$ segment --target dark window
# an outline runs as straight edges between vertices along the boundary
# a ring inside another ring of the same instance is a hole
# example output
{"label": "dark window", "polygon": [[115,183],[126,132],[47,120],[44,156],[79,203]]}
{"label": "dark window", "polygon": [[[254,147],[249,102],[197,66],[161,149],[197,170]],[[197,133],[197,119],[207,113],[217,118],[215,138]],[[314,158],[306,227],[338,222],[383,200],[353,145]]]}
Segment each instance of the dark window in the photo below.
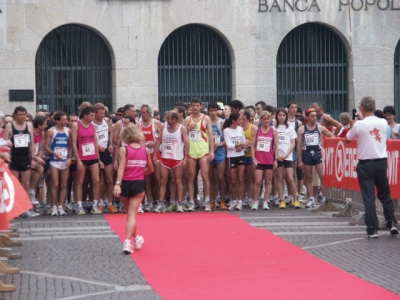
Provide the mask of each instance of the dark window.
{"label": "dark window", "polygon": [[394,105],[396,112],[396,122],[400,122],[400,41],[399,41],[396,48],[395,52],[394,61]]}
{"label": "dark window", "polygon": [[300,26],[294,29],[285,37],[280,46],[277,57],[277,98],[278,106],[286,107],[287,103],[291,101],[296,101],[303,110],[307,108],[314,102],[318,102],[322,104],[325,112],[329,113],[336,119],[340,113],[348,110],[348,61],[346,49],[340,37],[327,27],[319,24],[309,23]]}
{"label": "dark window", "polygon": [[225,104],[231,101],[232,78],[231,61],[229,50],[222,38],[214,31],[204,26],[191,24],[181,27],[170,34],[164,42],[160,50],[158,60],[159,107],[162,112],[173,108],[176,102],[183,102],[190,103],[191,98],[196,97],[200,97],[203,102],[222,102]]}
{"label": "dark window", "polygon": [[109,51],[103,40],[95,33],[91,30],[82,26],[76,25],[65,25],[57,28],[50,32],[42,41],[37,52],[36,59],[36,80],[37,108],[45,108],[51,111],[60,110],[64,111],[69,114],[77,112],[80,103],[84,101],[88,101],[92,103],[101,102],[110,109],[112,108],[112,102],[111,89],[112,85],[111,78],[111,59]]}

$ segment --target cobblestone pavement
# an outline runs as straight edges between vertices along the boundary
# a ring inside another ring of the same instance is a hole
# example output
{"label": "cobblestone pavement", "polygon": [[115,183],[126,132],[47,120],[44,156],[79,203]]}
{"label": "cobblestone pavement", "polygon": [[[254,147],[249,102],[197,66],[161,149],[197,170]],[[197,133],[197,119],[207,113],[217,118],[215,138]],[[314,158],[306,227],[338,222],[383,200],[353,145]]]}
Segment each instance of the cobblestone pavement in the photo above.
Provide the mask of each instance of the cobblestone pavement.
{"label": "cobblestone pavement", "polygon": [[[20,238],[13,238],[22,242],[22,247],[14,247],[13,251],[22,253],[22,259],[7,261],[10,266],[18,267],[21,271],[19,275],[6,275],[0,277],[6,284],[16,284],[17,291],[10,293],[0,293],[0,299],[65,299],[162,299],[159,295],[150,287],[130,256],[124,256],[121,252],[121,243],[102,216],[87,215],[83,216],[69,215],[65,217],[40,216],[34,219],[17,219],[15,225],[19,228]],[[400,295],[400,269],[399,265],[400,253],[400,237],[390,237],[388,231],[381,231],[379,239],[368,240],[362,236],[365,232],[364,226],[350,226],[349,221],[355,221],[358,217],[332,217],[332,213],[316,213],[306,209],[295,210],[291,208],[283,210],[273,207],[268,211],[252,211],[245,209],[240,212],[232,212],[253,226],[270,231],[316,256],[346,271],[392,291]]]}

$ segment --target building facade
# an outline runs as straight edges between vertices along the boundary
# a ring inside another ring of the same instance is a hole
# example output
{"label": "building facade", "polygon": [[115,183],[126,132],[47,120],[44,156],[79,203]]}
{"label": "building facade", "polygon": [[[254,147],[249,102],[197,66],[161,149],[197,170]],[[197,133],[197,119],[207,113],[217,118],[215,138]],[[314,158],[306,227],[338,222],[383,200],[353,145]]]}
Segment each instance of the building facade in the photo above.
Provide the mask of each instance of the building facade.
{"label": "building facade", "polygon": [[0,100],[1,110],[10,113],[16,105],[23,105],[33,112],[40,108],[75,112],[82,101],[103,102],[112,110],[129,103],[139,106],[144,103],[159,107],[162,111],[172,108],[176,102],[189,102],[191,97],[200,96],[205,102],[218,101],[225,103],[237,98],[250,105],[262,100],[269,104],[281,106],[292,100],[296,101],[304,108],[314,101],[321,102],[326,110],[336,116],[343,111],[349,111],[358,105],[358,100],[365,95],[375,97],[379,109],[392,104],[399,110],[399,77],[400,0],[201,0],[32,0],[18,1],[0,0]]}

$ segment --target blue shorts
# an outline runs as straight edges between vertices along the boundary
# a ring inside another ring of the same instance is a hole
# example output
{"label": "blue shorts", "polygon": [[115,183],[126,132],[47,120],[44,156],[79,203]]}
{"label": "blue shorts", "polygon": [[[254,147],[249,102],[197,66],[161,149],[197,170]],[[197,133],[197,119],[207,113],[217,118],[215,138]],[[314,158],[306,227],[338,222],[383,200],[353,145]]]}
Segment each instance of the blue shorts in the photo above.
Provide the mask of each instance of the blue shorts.
{"label": "blue shorts", "polygon": [[112,157],[108,149],[104,149],[106,150],[104,152],[100,152],[99,150],[100,159],[101,163],[102,161],[105,167],[113,163]]}
{"label": "blue shorts", "polygon": [[303,150],[302,155],[302,161],[304,165],[309,165],[314,166],[319,164],[323,162],[322,159],[322,157],[319,151],[307,151]]}
{"label": "blue shorts", "polygon": [[225,161],[225,157],[215,157],[213,161],[210,162],[210,165],[215,167],[221,163]]}
{"label": "blue shorts", "polygon": [[249,165],[253,165],[253,162],[252,157],[246,156],[245,157],[244,163],[247,167]]}

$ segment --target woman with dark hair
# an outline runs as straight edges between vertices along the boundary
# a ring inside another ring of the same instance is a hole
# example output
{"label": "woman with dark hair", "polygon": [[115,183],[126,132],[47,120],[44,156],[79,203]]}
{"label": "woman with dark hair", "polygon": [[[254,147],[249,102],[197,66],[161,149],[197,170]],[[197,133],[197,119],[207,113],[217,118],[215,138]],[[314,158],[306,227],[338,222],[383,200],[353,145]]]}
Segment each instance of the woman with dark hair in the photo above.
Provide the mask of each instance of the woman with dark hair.
{"label": "woman with dark hair", "polygon": [[293,159],[293,151],[295,147],[295,143],[297,136],[294,127],[288,125],[288,114],[285,108],[278,108],[276,116],[276,128],[278,133],[279,141],[279,152],[277,161],[278,163],[277,176],[277,180],[276,180],[279,198],[280,199],[279,206],[280,209],[286,209],[286,203],[283,197],[285,177],[289,192],[293,197],[293,207],[297,209],[301,208],[300,203],[297,199],[296,186],[294,179],[294,175],[293,170],[294,166]]}
{"label": "woman with dark hair", "polygon": [[390,126],[392,133],[392,138],[395,139],[400,139],[400,124],[395,122],[395,118],[396,112],[395,108],[392,106],[385,106],[383,110],[383,114],[387,121],[389,126]]}
{"label": "woman with dark hair", "polygon": [[246,145],[246,141],[243,129],[241,126],[242,120],[239,113],[231,113],[228,120],[224,121],[224,135],[227,151],[226,155],[229,161],[230,181],[229,191],[231,200],[229,204],[229,210],[235,210],[233,209],[242,210],[243,205],[242,201],[244,197],[244,180],[243,182],[245,167],[245,156],[244,150]]}

